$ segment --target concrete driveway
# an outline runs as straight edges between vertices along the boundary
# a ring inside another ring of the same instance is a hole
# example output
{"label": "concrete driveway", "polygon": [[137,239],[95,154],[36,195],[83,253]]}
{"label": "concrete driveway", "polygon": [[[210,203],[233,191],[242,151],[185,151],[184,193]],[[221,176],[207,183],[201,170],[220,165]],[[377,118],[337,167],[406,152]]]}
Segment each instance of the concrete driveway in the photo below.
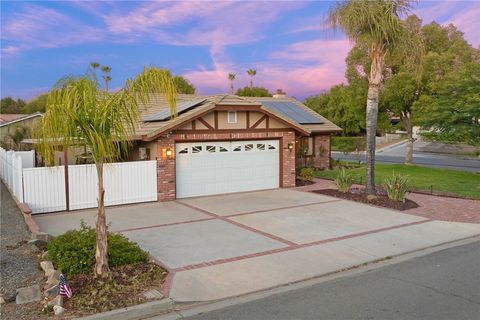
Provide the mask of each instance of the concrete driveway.
{"label": "concrete driveway", "polygon": [[[464,238],[480,235],[480,225],[474,224],[435,221],[380,208],[316,194],[287,189],[274,190],[185,199],[166,203],[153,203],[107,209],[107,219],[111,224],[110,230],[122,233],[137,243],[171,271],[164,290],[176,301],[209,301],[248,293],[303,280],[384,258]],[[95,209],[75,212],[34,216],[42,231],[57,235],[79,226],[82,218],[86,223],[94,225]]]}

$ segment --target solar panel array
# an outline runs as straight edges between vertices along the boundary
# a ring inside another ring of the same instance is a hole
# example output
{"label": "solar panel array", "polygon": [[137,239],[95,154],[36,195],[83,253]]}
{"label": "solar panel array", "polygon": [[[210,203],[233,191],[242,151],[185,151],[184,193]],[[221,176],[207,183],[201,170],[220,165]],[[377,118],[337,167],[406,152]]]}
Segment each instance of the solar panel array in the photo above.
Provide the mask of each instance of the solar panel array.
{"label": "solar panel array", "polygon": [[324,123],[317,117],[316,117],[310,113],[294,103],[289,101],[263,101],[259,100],[264,106],[273,111],[281,114],[295,121],[300,124],[319,124]]}
{"label": "solar panel array", "polygon": [[[196,100],[186,101],[181,103],[177,105],[177,113],[179,114],[183,112],[187,111],[201,104],[207,100],[205,99],[194,99]],[[143,120],[148,122],[151,121],[162,121],[167,120],[171,118],[171,114],[169,109],[165,109],[155,114],[145,117]]]}

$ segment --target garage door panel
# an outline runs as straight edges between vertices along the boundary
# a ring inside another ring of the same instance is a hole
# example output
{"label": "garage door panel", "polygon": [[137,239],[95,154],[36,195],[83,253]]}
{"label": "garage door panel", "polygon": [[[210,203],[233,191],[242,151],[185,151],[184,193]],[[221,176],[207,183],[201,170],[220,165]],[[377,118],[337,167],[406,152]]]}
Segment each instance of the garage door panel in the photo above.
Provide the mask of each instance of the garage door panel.
{"label": "garage door panel", "polygon": [[176,166],[177,198],[206,195],[237,192],[274,188],[279,187],[279,140],[266,140],[264,141],[242,141],[228,142],[230,141],[195,143],[180,143],[176,145]]}

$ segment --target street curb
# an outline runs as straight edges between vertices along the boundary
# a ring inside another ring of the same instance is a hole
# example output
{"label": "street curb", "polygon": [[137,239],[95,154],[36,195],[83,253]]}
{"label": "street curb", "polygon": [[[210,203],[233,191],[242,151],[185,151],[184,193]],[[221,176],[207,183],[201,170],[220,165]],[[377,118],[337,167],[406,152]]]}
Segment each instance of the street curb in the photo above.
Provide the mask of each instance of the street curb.
{"label": "street curb", "polygon": [[408,139],[403,139],[405,140],[402,140],[393,144],[386,146],[382,148],[376,150],[376,153],[380,153],[391,148],[395,147],[408,142]]}
{"label": "street curb", "polygon": [[173,300],[166,298],[161,300],[149,302],[142,304],[129,307],[96,314],[89,316],[78,318],[75,319],[84,320],[127,320],[142,319],[157,316],[162,313],[173,311]]}

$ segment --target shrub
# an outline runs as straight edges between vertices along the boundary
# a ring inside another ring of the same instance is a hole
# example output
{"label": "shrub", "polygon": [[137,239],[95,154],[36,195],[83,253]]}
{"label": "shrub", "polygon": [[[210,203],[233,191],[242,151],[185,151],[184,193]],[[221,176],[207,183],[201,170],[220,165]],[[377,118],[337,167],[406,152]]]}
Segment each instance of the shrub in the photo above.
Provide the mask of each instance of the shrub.
{"label": "shrub", "polygon": [[[96,231],[82,222],[79,230],[71,230],[51,240],[48,245],[48,257],[54,264],[56,269],[69,276],[81,273],[87,273],[92,272],[95,263]],[[129,241],[124,235],[108,232],[108,252],[109,266],[115,266],[148,261],[148,255],[145,251],[141,250],[137,244]]]}
{"label": "shrub", "polygon": [[354,181],[354,179],[352,175],[343,168],[341,170],[335,179],[335,182],[339,190],[340,191],[345,193],[348,192]]}
{"label": "shrub", "polygon": [[313,180],[315,176],[315,170],[312,168],[305,168],[307,167],[300,169],[300,174],[299,174],[301,178],[302,179],[306,181],[313,181]]}
{"label": "shrub", "polygon": [[400,201],[405,202],[406,193],[408,192],[409,188],[408,177],[400,175],[393,174],[393,176],[389,177],[384,180],[383,186],[385,189],[389,198],[394,201]]}
{"label": "shrub", "polygon": [[365,150],[365,138],[363,137],[348,137],[338,136],[335,136],[331,137],[331,150],[334,151],[339,151],[345,153],[349,153],[357,151],[361,151]]}

